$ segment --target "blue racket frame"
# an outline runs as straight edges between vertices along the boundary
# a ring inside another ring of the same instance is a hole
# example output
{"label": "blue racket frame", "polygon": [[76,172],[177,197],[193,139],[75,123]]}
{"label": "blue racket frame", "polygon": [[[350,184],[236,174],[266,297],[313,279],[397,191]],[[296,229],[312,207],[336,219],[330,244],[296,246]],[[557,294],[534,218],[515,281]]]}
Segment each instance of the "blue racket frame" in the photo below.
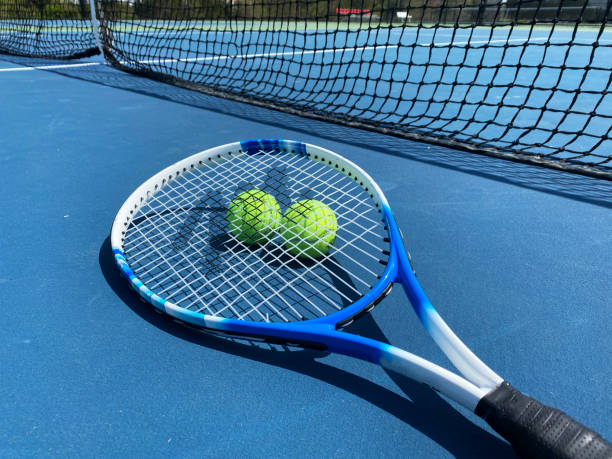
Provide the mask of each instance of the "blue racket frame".
{"label": "blue racket frame", "polygon": [[[121,272],[140,296],[159,310],[179,320],[212,332],[320,348],[365,360],[429,385],[482,417],[501,435],[509,441],[520,455],[532,457],[612,457],[612,445],[596,432],[582,425],[561,411],[547,406],[515,389],[489,368],[458,338],[437,312],[416,279],[408,253],[404,248],[402,236],[385,197],[374,181],[356,165],[331,151],[299,142],[275,139],[259,139],[220,146],[194,155],[163,170],[137,188],[119,210],[111,232],[111,241],[116,262]],[[158,189],[188,169],[204,165],[203,159],[215,161],[235,152],[254,154],[268,152],[289,151],[335,165],[341,164],[349,177],[366,183],[386,225],[390,244],[388,261],[378,282],[362,297],[353,304],[326,316],[305,321],[281,323],[258,322],[219,317],[191,311],[171,303],[150,290],[135,274],[129,266],[122,248],[123,237],[136,210]],[[389,291],[394,282],[401,284],[422,324],[440,348],[459,371],[463,377],[411,353],[383,342],[341,331],[342,327],[377,304]]]}
{"label": "blue racket frame", "polygon": [[[403,238],[384,195],[368,174],[351,162],[332,152],[300,142],[277,139],[259,139],[221,146],[193,156],[222,157],[223,152],[239,147],[241,151],[251,154],[288,150],[298,154],[316,156],[324,163],[330,158],[343,164],[354,179],[358,177],[368,184],[375,195],[376,204],[386,225],[390,244],[388,261],[378,282],[362,297],[353,304],[327,316],[303,321],[283,323],[250,321],[219,317],[182,308],[151,291],[132,271],[119,244],[112,243],[116,262],[121,272],[141,296],[159,310],[183,322],[214,332],[324,349],[375,363],[431,385],[469,408],[474,409],[480,398],[492,388],[504,381],[491,370],[463,344],[441,318],[424,292],[415,276],[409,256],[403,245]],[[417,315],[425,328],[455,365],[470,381],[464,379],[441,367],[391,345],[364,337],[340,331],[343,326],[379,303],[390,290],[393,283],[401,283]],[[173,178],[173,171],[190,162],[188,158],[160,172],[156,177],[164,177],[162,184]],[[456,391],[454,386],[460,386],[463,390]],[[146,187],[147,182],[140,187]]]}

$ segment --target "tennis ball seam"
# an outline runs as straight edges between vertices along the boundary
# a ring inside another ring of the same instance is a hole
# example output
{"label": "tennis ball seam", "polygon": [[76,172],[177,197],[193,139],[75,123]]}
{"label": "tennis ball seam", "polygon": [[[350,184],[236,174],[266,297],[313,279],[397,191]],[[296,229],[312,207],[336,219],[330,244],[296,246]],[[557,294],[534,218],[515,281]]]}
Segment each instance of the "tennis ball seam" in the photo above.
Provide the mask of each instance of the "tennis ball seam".
{"label": "tennis ball seam", "polygon": [[273,238],[282,218],[279,204],[273,196],[261,190],[254,189],[239,193],[229,204],[226,215],[229,232],[241,242],[248,244],[259,244],[267,242]]}
{"label": "tennis ball seam", "polygon": [[316,258],[327,253],[336,240],[337,220],[334,212],[325,204],[319,201],[306,199],[295,202],[285,213],[281,221],[280,231],[283,238],[285,247],[289,253],[299,257]]}

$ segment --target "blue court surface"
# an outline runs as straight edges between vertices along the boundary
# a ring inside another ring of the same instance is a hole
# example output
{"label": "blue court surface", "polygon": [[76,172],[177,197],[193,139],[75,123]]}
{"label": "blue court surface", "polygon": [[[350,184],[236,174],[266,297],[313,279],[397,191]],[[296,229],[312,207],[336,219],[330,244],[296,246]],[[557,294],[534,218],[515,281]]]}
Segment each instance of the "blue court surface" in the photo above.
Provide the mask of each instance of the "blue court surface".
{"label": "blue court surface", "polygon": [[[535,167],[320,122],[205,95],[122,73],[93,59],[94,65],[2,57],[0,63],[0,142],[2,233],[0,240],[0,296],[3,310],[0,337],[0,456],[197,457],[513,457],[512,449],[480,419],[423,385],[359,360],[312,350],[293,349],[210,336],[174,323],[137,299],[116,270],[108,238],[114,215],[130,193],[154,173],[186,156],[217,145],[253,138],[297,139],[339,152],[369,172],[387,195],[406,239],[421,284],[451,328],[493,369],[524,392],[561,409],[607,437],[612,437],[612,364],[612,312],[612,182]],[[421,326],[399,287],[370,314],[349,326],[349,331],[392,343],[445,366],[450,365]]]}

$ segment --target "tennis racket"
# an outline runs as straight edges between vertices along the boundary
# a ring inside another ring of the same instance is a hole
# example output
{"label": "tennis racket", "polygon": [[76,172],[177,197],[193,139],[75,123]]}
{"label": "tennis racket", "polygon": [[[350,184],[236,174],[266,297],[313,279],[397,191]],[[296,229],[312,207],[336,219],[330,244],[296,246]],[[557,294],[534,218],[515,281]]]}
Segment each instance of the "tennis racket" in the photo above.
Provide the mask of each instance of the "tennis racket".
{"label": "tennis racket", "polygon": [[[117,266],[140,296],[159,310],[179,320],[212,332],[328,350],[368,361],[426,384],[479,415],[510,443],[522,457],[612,458],[612,444],[563,413],[519,392],[483,363],[452,331],[431,304],[416,279],[402,236],[384,194],[367,173],[340,155],[312,145],[287,140],[253,140],[224,145],[201,152],[164,169],[136,189],[119,210],[112,227],[111,241]],[[227,229],[226,214],[228,206],[238,193],[256,188],[276,197],[283,213],[295,201],[314,198],[330,207],[336,215],[338,227],[333,245],[324,255],[313,258],[292,255],[286,248],[280,234],[259,245],[245,245]],[[385,343],[340,330],[379,303],[395,283],[401,284],[424,327],[462,376],[415,355]]]}

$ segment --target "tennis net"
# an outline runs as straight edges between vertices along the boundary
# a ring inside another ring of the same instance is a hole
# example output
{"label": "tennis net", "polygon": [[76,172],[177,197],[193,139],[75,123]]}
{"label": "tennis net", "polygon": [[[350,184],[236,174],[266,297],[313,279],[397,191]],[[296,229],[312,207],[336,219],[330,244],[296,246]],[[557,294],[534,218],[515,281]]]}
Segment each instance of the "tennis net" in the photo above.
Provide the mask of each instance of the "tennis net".
{"label": "tennis net", "polygon": [[101,50],[109,63],[123,70],[203,92],[328,121],[477,152],[612,179],[612,99],[608,91],[612,80],[612,28],[607,26],[612,0],[340,0],[335,2],[315,0],[92,0],[91,6],[82,0],[0,0],[0,51],[17,54],[54,57],[80,57]]}
{"label": "tennis net", "polygon": [[90,56],[100,53],[93,33],[89,0],[0,0],[0,53],[37,57],[64,58],[77,58]]}

